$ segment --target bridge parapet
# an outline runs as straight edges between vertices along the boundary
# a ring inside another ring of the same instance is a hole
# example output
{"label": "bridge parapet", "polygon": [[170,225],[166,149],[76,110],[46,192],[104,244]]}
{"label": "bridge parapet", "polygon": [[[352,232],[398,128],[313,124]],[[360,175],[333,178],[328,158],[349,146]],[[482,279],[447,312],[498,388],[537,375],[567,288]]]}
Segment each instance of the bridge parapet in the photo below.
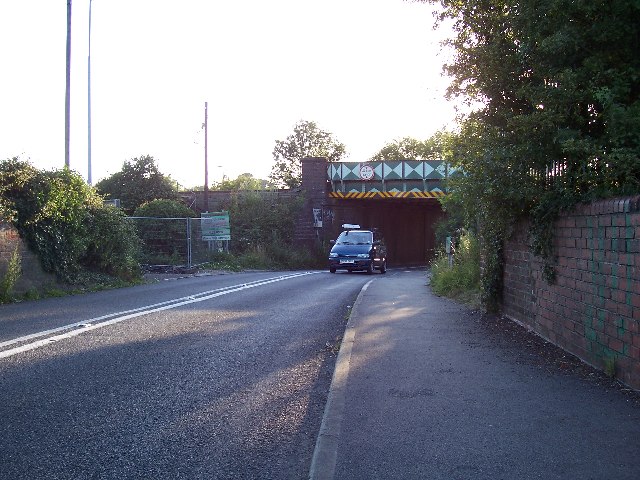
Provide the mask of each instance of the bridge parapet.
{"label": "bridge parapet", "polygon": [[445,182],[456,170],[443,160],[400,160],[397,161],[338,162],[328,164],[327,173],[331,186],[330,196],[336,198],[436,198],[446,194]]}

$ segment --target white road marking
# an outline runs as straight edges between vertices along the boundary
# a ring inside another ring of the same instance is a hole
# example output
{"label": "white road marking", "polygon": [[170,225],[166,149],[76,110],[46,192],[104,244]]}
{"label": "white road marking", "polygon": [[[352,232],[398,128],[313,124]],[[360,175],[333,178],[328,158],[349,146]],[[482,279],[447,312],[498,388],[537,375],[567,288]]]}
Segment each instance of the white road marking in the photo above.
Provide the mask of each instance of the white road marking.
{"label": "white road marking", "polygon": [[[305,272],[281,276],[268,279],[217,289],[133,309],[109,314],[44,331],[39,332],[0,343],[0,349],[12,345],[28,342],[37,338],[48,337],[43,339],[6,350],[0,352],[0,359],[5,358],[65,339],[141,316],[211,299],[228,294],[289,279],[313,274],[318,272]],[[55,335],[59,332],[66,332]]]}

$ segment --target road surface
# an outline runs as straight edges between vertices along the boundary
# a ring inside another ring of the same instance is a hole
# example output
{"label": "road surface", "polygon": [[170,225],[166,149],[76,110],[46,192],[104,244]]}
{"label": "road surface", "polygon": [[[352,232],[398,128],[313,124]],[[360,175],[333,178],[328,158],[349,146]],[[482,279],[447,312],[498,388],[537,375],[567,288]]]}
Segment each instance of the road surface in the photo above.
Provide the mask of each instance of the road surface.
{"label": "road surface", "polygon": [[332,274],[317,272],[263,272],[195,277],[91,294],[0,306],[0,477],[8,479],[107,479],[148,478],[196,479],[305,478],[308,472],[341,337],[351,304],[370,276],[362,274]]}

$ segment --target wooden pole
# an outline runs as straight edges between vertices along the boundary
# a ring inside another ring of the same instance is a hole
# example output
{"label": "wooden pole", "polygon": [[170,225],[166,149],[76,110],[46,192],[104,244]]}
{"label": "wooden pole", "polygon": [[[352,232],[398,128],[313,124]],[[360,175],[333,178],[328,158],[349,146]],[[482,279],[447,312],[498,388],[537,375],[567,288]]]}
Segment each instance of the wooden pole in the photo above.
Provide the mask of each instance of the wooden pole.
{"label": "wooden pole", "polygon": [[205,212],[209,212],[208,192],[209,194],[208,181],[208,104],[209,103],[205,102],[205,119],[204,123],[205,145],[204,149],[205,161],[205,171],[204,194],[204,203],[203,207]]}

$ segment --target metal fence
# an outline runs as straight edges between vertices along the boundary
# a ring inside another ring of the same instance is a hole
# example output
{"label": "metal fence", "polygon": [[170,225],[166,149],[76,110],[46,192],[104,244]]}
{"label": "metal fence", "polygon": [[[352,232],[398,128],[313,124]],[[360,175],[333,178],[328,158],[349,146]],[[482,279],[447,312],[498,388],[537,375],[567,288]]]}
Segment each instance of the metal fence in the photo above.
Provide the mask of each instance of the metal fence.
{"label": "metal fence", "polygon": [[142,244],[142,252],[141,263],[150,267],[182,267],[191,268],[195,265],[201,264],[210,260],[214,254],[220,251],[228,251],[228,241],[208,241],[202,240],[202,230],[200,218],[171,218],[149,217],[127,217],[134,223]]}

